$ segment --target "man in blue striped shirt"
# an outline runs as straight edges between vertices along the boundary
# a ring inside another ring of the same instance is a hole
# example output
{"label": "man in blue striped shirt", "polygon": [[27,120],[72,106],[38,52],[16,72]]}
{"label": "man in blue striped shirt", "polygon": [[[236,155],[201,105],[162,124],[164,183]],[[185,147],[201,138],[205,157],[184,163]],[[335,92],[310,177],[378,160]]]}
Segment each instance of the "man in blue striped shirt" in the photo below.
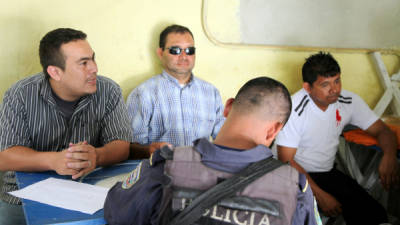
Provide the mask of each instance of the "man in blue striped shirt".
{"label": "man in blue striped shirt", "polygon": [[95,54],[91,48],[83,32],[67,28],[60,28],[47,33],[41,40],[39,49],[40,61],[43,68],[42,72],[19,81],[10,88],[5,94],[0,112],[0,170],[4,171],[0,205],[0,224],[24,224],[24,220],[19,199],[6,193],[17,189],[14,171],[43,171],[52,170],[61,175],[71,175],[74,180],[90,172],[97,166],[107,165],[121,161],[127,158],[129,154],[129,142],[132,137],[129,118],[122,96],[120,87],[110,79],[97,75],[97,65],[95,61]]}
{"label": "man in blue striped shirt", "polygon": [[[177,146],[191,146],[193,141],[199,138],[207,138],[211,137],[215,138],[224,121],[223,112],[223,105],[219,92],[213,85],[194,76],[192,72],[195,62],[195,51],[193,35],[188,28],[178,25],[172,25],[167,27],[161,32],[157,54],[163,66],[163,72],[160,74],[151,78],[140,85],[130,93],[127,101],[128,111],[132,118],[133,140],[134,143],[131,149],[134,156],[137,156],[140,152],[145,153],[151,153],[156,149],[168,143]],[[138,148],[142,146],[141,151]]]}

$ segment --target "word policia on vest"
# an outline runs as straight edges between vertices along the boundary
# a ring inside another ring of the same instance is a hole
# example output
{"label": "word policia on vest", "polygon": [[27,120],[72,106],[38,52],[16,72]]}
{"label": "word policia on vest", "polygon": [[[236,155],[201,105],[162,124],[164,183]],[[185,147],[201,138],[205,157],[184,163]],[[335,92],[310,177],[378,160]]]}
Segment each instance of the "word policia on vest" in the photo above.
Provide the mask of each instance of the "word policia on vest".
{"label": "word policia on vest", "polygon": [[[207,209],[203,215],[204,217],[208,217],[215,220],[224,222],[236,225],[270,225],[270,217],[266,214],[256,212],[240,210],[229,209],[227,208],[214,205],[211,209]],[[192,199],[181,198],[178,205],[173,204],[173,208],[178,207],[180,211],[187,207],[191,203]],[[178,203],[175,200],[174,203]]]}

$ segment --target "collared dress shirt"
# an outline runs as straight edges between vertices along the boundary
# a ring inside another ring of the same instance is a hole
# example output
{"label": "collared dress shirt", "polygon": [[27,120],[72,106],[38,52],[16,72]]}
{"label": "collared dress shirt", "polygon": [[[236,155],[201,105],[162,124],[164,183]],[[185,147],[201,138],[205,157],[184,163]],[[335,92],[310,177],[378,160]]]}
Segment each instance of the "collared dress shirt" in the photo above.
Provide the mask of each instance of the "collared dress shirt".
{"label": "collared dress shirt", "polygon": [[[100,76],[97,77],[97,91],[93,94],[82,97],[79,101],[74,112],[69,120],[64,116],[62,112],[58,107],[52,93],[50,84],[47,77],[42,72],[19,81],[12,86],[5,94],[0,112],[0,152],[14,146],[23,146],[31,148],[38,151],[61,151],[69,147],[69,143],[75,143],[86,141],[95,147],[100,147],[114,140],[121,140],[130,141],[132,137],[132,132],[129,119],[123,99],[120,88],[115,82],[108,78]],[[8,171],[3,176],[3,186],[1,196],[2,200],[15,204],[20,204],[19,199],[7,194],[8,191],[16,190],[15,175],[14,171]]]}
{"label": "collared dress shirt", "polygon": [[145,145],[155,142],[167,142],[177,146],[189,146],[193,145],[193,141],[199,138],[207,138],[211,137],[215,138],[224,121],[223,112],[223,104],[218,90],[211,84],[193,76],[187,84],[182,87],[176,79],[164,71],[161,74],[153,77],[141,84],[131,92],[127,100],[128,112],[132,118],[133,141]]}

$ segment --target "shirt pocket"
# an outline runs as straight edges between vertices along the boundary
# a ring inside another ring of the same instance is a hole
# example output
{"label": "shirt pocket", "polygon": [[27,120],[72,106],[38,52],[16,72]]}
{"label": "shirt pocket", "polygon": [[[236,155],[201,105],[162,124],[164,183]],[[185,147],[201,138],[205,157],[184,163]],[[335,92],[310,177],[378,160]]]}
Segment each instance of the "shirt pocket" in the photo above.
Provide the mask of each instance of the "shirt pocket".
{"label": "shirt pocket", "polygon": [[198,121],[197,119],[197,124],[193,124],[193,127],[197,127],[197,138],[206,137],[204,138],[209,138],[211,135],[214,127],[215,121],[215,117],[209,116],[205,116],[207,117],[200,117]]}

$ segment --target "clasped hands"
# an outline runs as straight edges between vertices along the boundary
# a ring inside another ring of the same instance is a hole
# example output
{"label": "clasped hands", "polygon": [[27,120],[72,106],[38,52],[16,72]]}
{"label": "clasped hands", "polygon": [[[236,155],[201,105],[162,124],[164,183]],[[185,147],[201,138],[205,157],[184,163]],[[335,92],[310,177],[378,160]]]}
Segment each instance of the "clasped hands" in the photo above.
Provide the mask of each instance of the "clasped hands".
{"label": "clasped hands", "polygon": [[94,146],[88,144],[86,140],[75,144],[70,143],[68,148],[62,151],[57,153],[57,159],[54,165],[54,169],[58,174],[63,175],[72,175],[72,179],[76,179],[86,174],[96,168],[97,162],[97,157],[96,150]]}

